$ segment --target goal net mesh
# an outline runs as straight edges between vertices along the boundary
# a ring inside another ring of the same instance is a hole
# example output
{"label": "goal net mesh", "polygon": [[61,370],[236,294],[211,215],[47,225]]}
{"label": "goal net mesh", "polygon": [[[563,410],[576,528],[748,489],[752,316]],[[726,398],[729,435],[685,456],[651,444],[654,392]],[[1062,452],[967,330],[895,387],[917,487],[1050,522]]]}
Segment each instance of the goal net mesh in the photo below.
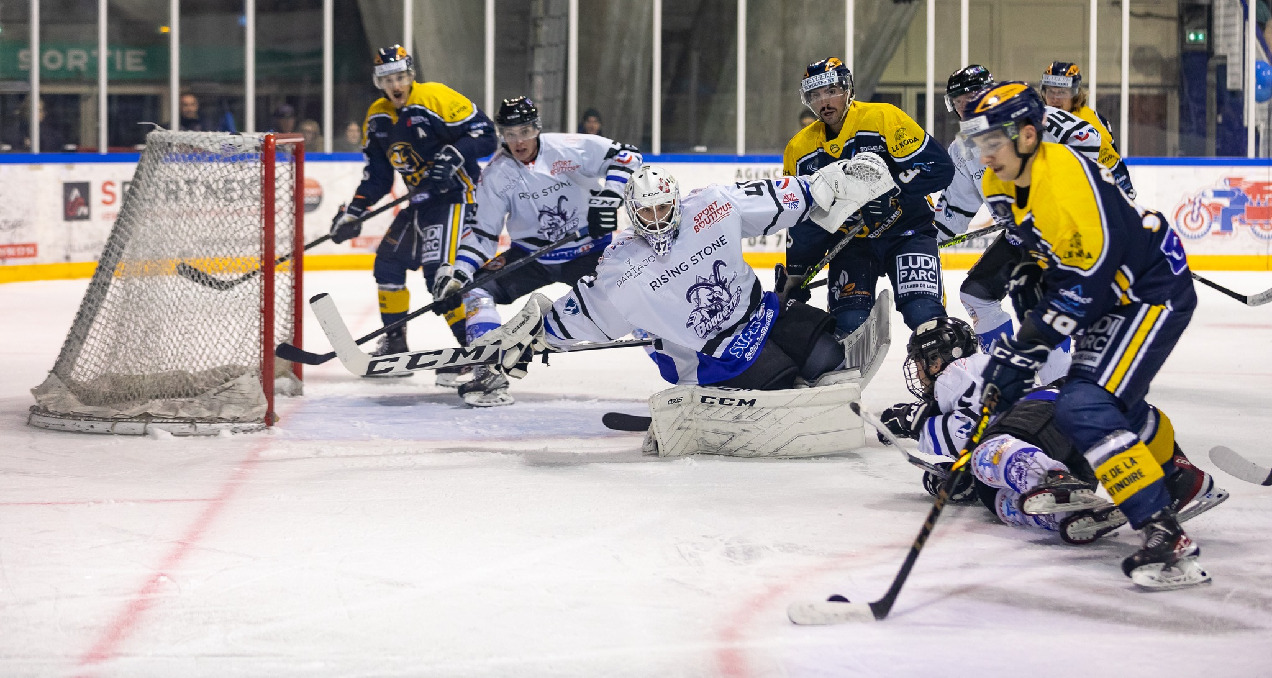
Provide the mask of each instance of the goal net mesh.
{"label": "goal net mesh", "polygon": [[[58,359],[45,382],[33,390],[37,403],[32,412],[59,418],[249,424],[229,429],[242,430],[263,426],[268,406],[263,379],[288,378],[292,364],[276,359],[272,375],[262,375],[263,337],[263,322],[273,322],[275,342],[291,340],[295,317],[291,261],[276,267],[273,290],[266,289],[261,264],[272,265],[264,251],[264,187],[268,178],[274,182],[275,258],[294,253],[296,154],[291,145],[279,143],[273,177],[265,177],[262,135],[157,131],[150,133],[116,221]],[[272,319],[262,318],[268,294],[274,298]]]}

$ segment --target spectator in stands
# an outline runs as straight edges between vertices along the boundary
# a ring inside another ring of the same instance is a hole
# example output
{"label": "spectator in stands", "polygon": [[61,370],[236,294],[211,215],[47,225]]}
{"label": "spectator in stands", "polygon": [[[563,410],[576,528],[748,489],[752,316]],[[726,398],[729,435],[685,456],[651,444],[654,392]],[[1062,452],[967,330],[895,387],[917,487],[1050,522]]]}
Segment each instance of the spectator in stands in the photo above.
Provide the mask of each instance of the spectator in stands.
{"label": "spectator in stands", "polygon": [[344,132],[342,137],[336,141],[336,152],[361,152],[362,148],[362,127],[359,122],[351,120],[344,127]]}
{"label": "spectator in stands", "polygon": [[201,116],[199,99],[193,94],[186,91],[180,95],[180,117],[179,130],[188,131],[211,131],[213,126]]}
{"label": "spectator in stands", "polygon": [[[41,96],[38,105],[40,144],[39,152],[63,152],[68,142],[65,132],[60,125],[47,117],[44,100]],[[16,126],[5,131],[4,142],[14,150],[24,152],[31,152],[30,115],[30,106],[29,97],[25,97],[16,113]]]}
{"label": "spectator in stands", "polygon": [[316,120],[310,119],[304,119],[299,126],[299,130],[304,138],[305,148],[306,152],[324,152],[322,134],[320,125]]}
{"label": "spectator in stands", "polygon": [[584,113],[578,127],[578,132],[586,134],[603,135],[601,114],[595,108],[589,108]]}
{"label": "spectator in stands", "polygon": [[285,103],[278,106],[273,113],[273,131],[281,133],[292,133],[296,131],[296,113],[294,107]]}
{"label": "spectator in stands", "polygon": [[806,108],[807,109],[802,110],[799,116],[799,126],[797,131],[801,130],[819,119],[816,114]]}

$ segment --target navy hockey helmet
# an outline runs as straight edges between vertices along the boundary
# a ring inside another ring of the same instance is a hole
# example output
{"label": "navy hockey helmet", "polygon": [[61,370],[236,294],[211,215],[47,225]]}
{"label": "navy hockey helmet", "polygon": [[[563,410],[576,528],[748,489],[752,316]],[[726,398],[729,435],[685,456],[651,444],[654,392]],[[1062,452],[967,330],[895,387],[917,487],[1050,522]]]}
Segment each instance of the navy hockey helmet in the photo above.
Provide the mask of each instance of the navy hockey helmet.
{"label": "navy hockey helmet", "polygon": [[907,357],[904,370],[908,390],[918,398],[931,398],[936,376],[955,360],[973,355],[978,351],[978,340],[972,328],[963,320],[952,317],[939,317],[924,322],[915,329],[907,344]]}
{"label": "navy hockey helmet", "polygon": [[1001,130],[1013,141],[1018,137],[1020,127],[1025,124],[1031,124],[1041,132],[1046,112],[1044,103],[1037,91],[1023,81],[1008,81],[999,83],[977,94],[965,105],[960,126],[960,136],[967,140],[995,130]]}
{"label": "navy hockey helmet", "polygon": [[975,94],[993,85],[994,81],[992,74],[986,67],[976,64],[972,64],[956,71],[948,78],[945,99],[947,111],[961,114],[961,110],[956,110],[955,100],[965,95]]}
{"label": "navy hockey helmet", "polygon": [[801,82],[801,99],[803,103],[811,108],[811,94],[814,90],[833,85],[842,88],[847,94],[849,103],[853,100],[855,93],[853,77],[850,70],[839,58],[831,57],[813,63],[807,66],[804,77]]}
{"label": "navy hockey helmet", "polygon": [[398,44],[394,44],[378,50],[374,59],[373,82],[377,88],[384,89],[391,81],[389,77],[402,72],[408,73],[413,81],[415,74],[413,60],[404,47]]}
{"label": "navy hockey helmet", "polygon": [[1041,83],[1042,87],[1053,87],[1070,88],[1075,90],[1081,86],[1082,76],[1079,66],[1075,63],[1059,61],[1054,61],[1044,70]]}

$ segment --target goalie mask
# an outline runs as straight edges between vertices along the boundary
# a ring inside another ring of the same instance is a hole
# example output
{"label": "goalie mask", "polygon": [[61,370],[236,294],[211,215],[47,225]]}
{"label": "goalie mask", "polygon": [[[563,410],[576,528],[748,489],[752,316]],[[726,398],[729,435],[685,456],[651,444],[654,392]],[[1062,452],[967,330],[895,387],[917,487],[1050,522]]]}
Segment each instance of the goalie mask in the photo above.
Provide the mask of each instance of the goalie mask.
{"label": "goalie mask", "polygon": [[398,44],[379,49],[374,59],[373,82],[378,89],[391,89],[395,87],[402,87],[414,81],[415,74],[413,60],[404,47]]}
{"label": "goalie mask", "polygon": [[981,65],[973,64],[956,71],[948,78],[945,99],[947,111],[954,113],[961,118],[963,106],[971,96],[993,85],[993,77],[988,69]]}
{"label": "goalie mask", "polygon": [[648,242],[657,256],[663,256],[669,253],[671,246],[677,235],[681,217],[679,183],[665,168],[643,164],[632,176],[625,189],[624,203],[635,232]]}
{"label": "goalie mask", "polygon": [[936,377],[953,361],[976,354],[979,345],[976,335],[967,323],[957,318],[941,317],[924,322],[916,328],[907,345],[907,357],[904,370],[908,390],[918,398],[931,399]]}

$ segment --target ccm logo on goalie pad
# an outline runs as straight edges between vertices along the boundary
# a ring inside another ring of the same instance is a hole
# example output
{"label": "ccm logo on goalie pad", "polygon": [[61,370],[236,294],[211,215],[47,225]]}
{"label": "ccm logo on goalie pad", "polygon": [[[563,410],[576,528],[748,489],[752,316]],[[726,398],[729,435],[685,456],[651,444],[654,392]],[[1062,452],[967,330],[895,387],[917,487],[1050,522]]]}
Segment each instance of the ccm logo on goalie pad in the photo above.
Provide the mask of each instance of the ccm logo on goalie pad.
{"label": "ccm logo on goalie pad", "polygon": [[752,407],[756,405],[756,399],[748,399],[705,395],[701,395],[699,401],[702,404],[729,406]]}

